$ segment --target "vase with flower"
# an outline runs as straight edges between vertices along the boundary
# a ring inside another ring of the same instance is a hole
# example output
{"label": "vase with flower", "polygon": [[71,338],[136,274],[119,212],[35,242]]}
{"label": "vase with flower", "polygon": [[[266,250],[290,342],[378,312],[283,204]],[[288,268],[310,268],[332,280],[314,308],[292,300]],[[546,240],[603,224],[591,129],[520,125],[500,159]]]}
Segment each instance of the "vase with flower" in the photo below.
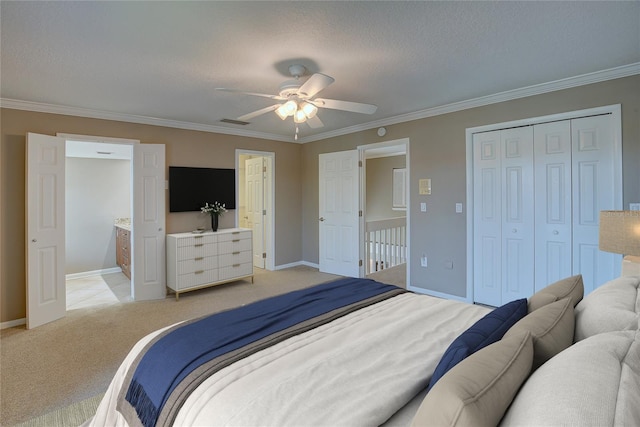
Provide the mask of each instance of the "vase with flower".
{"label": "vase with flower", "polygon": [[211,219],[212,231],[217,231],[218,227],[218,222],[219,218],[223,213],[227,211],[225,205],[216,201],[212,203],[205,202],[205,206],[201,207],[202,212],[210,215]]}

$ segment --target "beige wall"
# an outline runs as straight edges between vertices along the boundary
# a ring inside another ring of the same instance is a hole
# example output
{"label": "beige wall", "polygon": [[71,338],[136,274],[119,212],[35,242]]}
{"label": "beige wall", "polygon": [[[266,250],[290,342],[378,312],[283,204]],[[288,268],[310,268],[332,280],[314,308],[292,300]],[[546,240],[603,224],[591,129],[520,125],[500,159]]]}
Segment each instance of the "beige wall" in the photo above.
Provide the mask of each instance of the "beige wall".
{"label": "beige wall", "polygon": [[[25,136],[27,132],[55,135],[57,132],[133,139],[137,139],[144,143],[164,144],[166,148],[166,165],[231,168],[235,168],[235,149],[275,152],[275,178],[276,193],[275,204],[275,266],[302,261],[301,200],[301,148],[299,144],[138,124],[7,109],[0,109],[1,132],[0,203],[1,215],[0,232],[2,237],[0,252],[0,322],[25,318]],[[193,229],[193,224],[201,220],[198,213],[169,213],[167,208],[166,230],[170,233]],[[221,227],[234,226],[234,217],[231,212],[222,218]]]}
{"label": "beige wall", "polygon": [[405,168],[406,164],[406,155],[396,156],[366,159],[366,220],[371,221],[406,216],[406,210],[393,210],[393,168]]}
{"label": "beige wall", "polygon": [[[415,287],[466,297],[466,208],[463,214],[454,214],[455,202],[466,203],[466,128],[614,104],[622,104],[623,162],[623,190],[624,206],[628,209],[628,202],[640,202],[640,79],[640,75],[500,103],[389,126],[384,138],[378,137],[374,129],[306,144],[303,147],[303,258],[310,262],[318,262],[318,154],[353,149],[360,145],[410,138],[410,242],[411,282]],[[432,196],[418,196],[418,182],[420,178],[432,178]],[[419,256],[426,253],[429,260],[429,268],[420,268]],[[420,213],[418,204],[423,201],[428,202],[428,213]],[[453,262],[453,269],[446,269],[443,264],[448,261]]]}

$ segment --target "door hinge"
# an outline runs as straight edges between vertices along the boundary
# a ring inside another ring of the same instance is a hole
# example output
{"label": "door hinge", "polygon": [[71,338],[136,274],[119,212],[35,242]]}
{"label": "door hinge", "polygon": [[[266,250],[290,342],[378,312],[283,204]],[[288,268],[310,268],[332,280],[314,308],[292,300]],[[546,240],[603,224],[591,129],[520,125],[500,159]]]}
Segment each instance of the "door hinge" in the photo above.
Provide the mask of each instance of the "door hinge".
{"label": "door hinge", "polygon": [[361,167],[363,166],[363,163],[360,159],[358,162],[358,166]]}
{"label": "door hinge", "polygon": [[267,212],[266,210],[263,210],[262,214],[266,216]]}
{"label": "door hinge", "polygon": [[263,166],[263,172],[266,173],[267,171],[267,167],[265,166]]}
{"label": "door hinge", "polygon": [[363,265],[363,260],[359,260],[359,266],[362,267]]}
{"label": "door hinge", "polygon": [[266,259],[267,258],[267,254],[265,253],[263,253],[262,256],[263,259]]}
{"label": "door hinge", "polygon": [[361,210],[359,210],[359,217],[362,217],[363,215],[363,211]]}

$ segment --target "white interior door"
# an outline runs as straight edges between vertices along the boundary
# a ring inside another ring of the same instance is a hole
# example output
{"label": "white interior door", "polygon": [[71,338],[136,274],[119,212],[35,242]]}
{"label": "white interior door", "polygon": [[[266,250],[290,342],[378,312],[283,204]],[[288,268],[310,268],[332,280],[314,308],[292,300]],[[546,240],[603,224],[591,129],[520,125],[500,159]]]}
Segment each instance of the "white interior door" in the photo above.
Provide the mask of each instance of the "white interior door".
{"label": "white interior door", "polygon": [[357,150],[338,152],[319,155],[319,265],[320,271],[345,276],[358,277],[360,272],[359,263],[360,256],[359,249],[359,178],[358,160],[359,155]]}
{"label": "white interior door", "polygon": [[600,251],[598,247],[599,231],[599,211],[619,208],[616,202],[614,156],[614,125],[610,114],[601,116],[580,118],[571,121],[572,142],[573,230],[573,271],[582,273],[586,294],[612,278],[619,275],[620,257],[611,253]]}
{"label": "white interior door", "polygon": [[533,294],[534,284],[534,250],[534,199],[532,195],[534,191],[533,164],[533,131],[531,127],[520,127],[501,131],[502,157],[501,163],[503,176],[502,183],[502,272],[502,297],[501,304],[520,298],[527,298]]}
{"label": "white interior door", "polygon": [[474,208],[473,229],[473,254],[474,302],[497,306],[501,300],[502,266],[502,254],[501,250],[502,232],[502,183],[500,130],[496,131],[473,134],[473,167],[474,179],[473,204]]}
{"label": "white interior door", "polygon": [[535,288],[536,292],[550,284],[572,275],[572,237],[571,214],[572,210],[571,193],[571,137],[570,120],[534,125],[535,202]]}
{"label": "white interior door", "polygon": [[266,172],[265,159],[262,157],[248,159],[245,163],[246,194],[247,226],[253,230],[253,263],[255,267],[261,268],[265,269],[265,258],[264,233],[265,227],[264,218],[265,214],[264,199],[264,176]]}
{"label": "white interior door", "polygon": [[133,186],[132,197],[133,217],[132,240],[132,270],[133,284],[132,295],[136,301],[164,298],[166,294],[165,249],[165,146],[160,144],[135,144],[133,154]]}
{"label": "white interior door", "polygon": [[64,317],[66,312],[65,267],[65,216],[64,212],[65,172],[65,139],[56,137],[27,133],[26,191],[27,209],[26,243],[27,251],[27,328],[31,329],[41,325]]}

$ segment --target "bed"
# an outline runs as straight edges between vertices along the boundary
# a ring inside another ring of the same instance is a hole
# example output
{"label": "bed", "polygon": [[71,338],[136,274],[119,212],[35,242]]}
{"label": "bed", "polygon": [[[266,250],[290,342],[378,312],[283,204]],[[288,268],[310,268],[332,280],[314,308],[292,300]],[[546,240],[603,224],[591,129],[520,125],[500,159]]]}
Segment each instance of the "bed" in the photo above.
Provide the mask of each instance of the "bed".
{"label": "bed", "polygon": [[347,425],[352,426],[409,425],[436,366],[447,348],[455,338],[489,312],[490,308],[416,294],[368,279],[344,278],[164,328],[146,336],[134,346],[117,371],[95,415],[86,426],[214,425]]}

